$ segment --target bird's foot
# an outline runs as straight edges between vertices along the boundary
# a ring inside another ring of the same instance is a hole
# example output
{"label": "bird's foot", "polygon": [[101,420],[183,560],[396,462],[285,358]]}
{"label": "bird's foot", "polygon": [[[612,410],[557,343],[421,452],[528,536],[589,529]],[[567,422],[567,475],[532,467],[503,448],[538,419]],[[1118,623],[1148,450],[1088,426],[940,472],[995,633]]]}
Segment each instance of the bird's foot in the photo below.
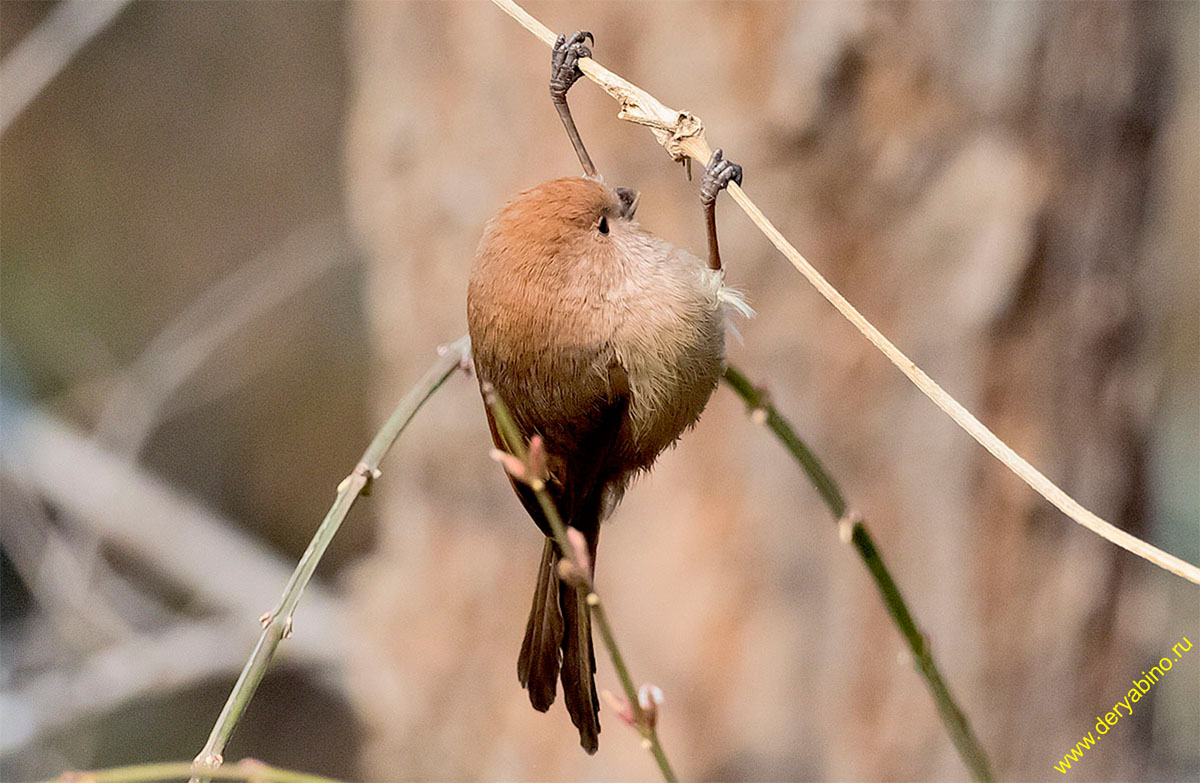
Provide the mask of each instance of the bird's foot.
{"label": "bird's foot", "polygon": [[586,42],[590,41],[594,44],[594,36],[590,32],[578,31],[568,39],[563,33],[558,36],[552,51],[552,69],[550,83],[551,96],[557,102],[565,102],[567,91],[582,74],[577,63],[580,58],[591,57],[591,51]]}
{"label": "bird's foot", "polygon": [[722,149],[717,149],[712,155],[706,167],[700,191],[701,201],[706,208],[714,204],[719,193],[726,188],[731,180],[741,186],[743,174],[741,165],[724,159]]}

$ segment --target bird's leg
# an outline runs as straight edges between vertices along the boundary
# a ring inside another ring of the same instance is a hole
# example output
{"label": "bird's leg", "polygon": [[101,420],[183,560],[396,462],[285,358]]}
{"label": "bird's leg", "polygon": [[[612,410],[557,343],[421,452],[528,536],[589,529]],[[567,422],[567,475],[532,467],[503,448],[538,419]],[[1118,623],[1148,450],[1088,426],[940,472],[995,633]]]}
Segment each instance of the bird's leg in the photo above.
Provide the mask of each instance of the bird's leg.
{"label": "bird's leg", "polygon": [[568,90],[582,74],[576,62],[582,57],[591,57],[591,51],[584,41],[591,40],[594,44],[594,38],[590,32],[579,31],[569,38],[561,34],[558,36],[552,51],[552,67],[550,83],[550,93],[556,109],[577,154],[586,176],[596,177],[596,169],[584,146],[571,114],[566,98]]}
{"label": "bird's leg", "polygon": [[716,149],[706,167],[700,191],[700,196],[706,219],[709,250],[708,264],[710,269],[721,270],[721,265],[715,219],[715,205],[718,194],[727,187],[730,181],[734,181],[740,186],[742,182],[742,166],[723,159],[722,149]]}

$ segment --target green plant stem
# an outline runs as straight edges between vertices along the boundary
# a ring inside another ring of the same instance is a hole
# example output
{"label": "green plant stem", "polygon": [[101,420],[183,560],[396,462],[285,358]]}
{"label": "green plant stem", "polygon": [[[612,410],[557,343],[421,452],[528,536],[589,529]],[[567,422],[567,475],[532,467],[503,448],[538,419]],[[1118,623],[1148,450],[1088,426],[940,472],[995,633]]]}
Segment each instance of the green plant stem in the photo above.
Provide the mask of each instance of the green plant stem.
{"label": "green plant stem", "polygon": [[445,348],[439,357],[401,401],[371,442],[354,470],[339,486],[336,498],[290,578],[278,607],[263,619],[263,631],[220,714],[204,747],[194,761],[193,783],[201,783],[212,778],[214,770],[220,768],[225,747],[261,681],[280,641],[290,635],[294,611],[320,560],[357,498],[368,493],[370,484],[378,475],[380,462],[421,406],[470,355],[470,340],[465,336]]}
{"label": "green plant stem", "polygon": [[[72,771],[63,773],[56,782],[46,781],[46,783],[162,783],[186,780],[194,770],[192,764],[185,762],[169,762],[126,766],[92,771]],[[210,778],[220,781],[244,781],[248,783],[338,783],[332,779],[320,776],[277,768],[255,761],[244,760],[236,764],[231,764],[209,773]]]}
{"label": "green plant stem", "polygon": [[925,637],[918,628],[862,519],[847,516],[847,504],[837,484],[824,468],[815,455],[796,434],[792,426],[771,403],[763,390],[755,386],[736,368],[728,366],[724,374],[725,383],[744,400],[749,410],[765,416],[764,424],[774,433],[804,470],[839,524],[852,523],[850,540],[873,578],[889,614],[907,642],[917,668],[928,684],[943,723],[959,753],[975,780],[984,783],[994,780],[985,750],[970,727],[968,720],[953,698],[933,659]]}
{"label": "green plant stem", "polygon": [[[655,723],[640,706],[636,687],[621,652],[603,604],[589,579],[587,601],[592,618],[599,630],[631,709],[633,724],[645,740],[658,765],[664,780],[673,783],[677,780],[657,734]],[[566,527],[543,481],[534,477],[528,484],[537,497],[540,506],[550,526],[563,558],[567,559],[585,579],[590,569],[578,561],[567,534]],[[527,462],[528,450],[505,404],[493,390],[484,394],[498,430],[511,453],[523,462]]]}

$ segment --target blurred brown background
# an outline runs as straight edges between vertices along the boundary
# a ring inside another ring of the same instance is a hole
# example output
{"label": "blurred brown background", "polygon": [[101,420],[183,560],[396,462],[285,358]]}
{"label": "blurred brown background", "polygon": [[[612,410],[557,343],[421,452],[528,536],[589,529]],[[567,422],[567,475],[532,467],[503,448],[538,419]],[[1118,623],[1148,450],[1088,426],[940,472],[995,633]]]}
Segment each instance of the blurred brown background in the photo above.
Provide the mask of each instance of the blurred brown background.
{"label": "blurred brown background", "polygon": [[[58,68],[28,53],[66,51],[88,4],[4,2],[0,6],[0,53],[7,124],[0,139],[0,324],[3,413],[0,778],[25,779],[81,768],[195,755],[290,568],[377,425],[442,344],[463,333],[466,274],[483,222],[516,190],[578,169],[546,94],[549,50],[488,3],[131,3]],[[599,60],[665,101],[703,117],[712,142],[745,166],[747,193],[869,318],[1013,446],[1099,515],[1195,563],[1200,560],[1200,11],[1198,3],[584,3],[528,4],[552,30],[593,30]],[[1005,780],[1056,779],[1053,764],[1181,637],[1200,640],[1197,588],[1096,539],[1047,506],[954,427],[805,284],[729,202],[718,217],[730,277],[757,309],[730,358],[771,391],[868,521],[949,682]],[[685,780],[961,780],[967,776],[865,573],[796,467],[727,390],[718,391],[699,425],[628,496],[604,534],[598,577],[635,675],[664,688],[662,739]],[[457,378],[435,397],[384,464],[384,479],[348,520],[228,754],[350,779],[654,779],[656,771],[631,732],[606,710],[600,753],[587,758],[561,705],[537,715],[516,683],[515,662],[541,541],[493,463],[474,381]],[[1190,653],[1069,773],[1072,780],[1189,780],[1200,774],[1200,654]],[[616,104],[584,81],[571,94],[579,128],[606,180],[641,190],[640,221],[670,240],[700,252],[705,241],[695,188],[644,131],[615,120]],[[55,77],[10,121],[15,82],[40,68]],[[619,690],[603,657],[597,684]]]}

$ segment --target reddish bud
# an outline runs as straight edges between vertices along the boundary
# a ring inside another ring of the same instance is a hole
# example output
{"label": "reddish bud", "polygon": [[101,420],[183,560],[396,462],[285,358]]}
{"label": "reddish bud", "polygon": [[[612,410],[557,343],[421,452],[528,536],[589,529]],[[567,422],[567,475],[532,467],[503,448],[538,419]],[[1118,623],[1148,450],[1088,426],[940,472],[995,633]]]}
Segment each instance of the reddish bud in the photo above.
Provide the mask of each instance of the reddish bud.
{"label": "reddish bud", "polygon": [[529,449],[526,464],[530,474],[534,477],[544,482],[549,479],[548,458],[542,436],[534,434],[529,443]]}
{"label": "reddish bud", "polygon": [[591,565],[586,540],[583,534],[577,529],[573,527],[568,527],[566,534],[571,547],[572,556],[575,562],[583,569],[590,571]]}
{"label": "reddish bud", "polygon": [[584,573],[569,560],[565,559],[560,559],[557,564],[558,576],[562,581],[575,587],[587,587],[587,579]]}
{"label": "reddish bud", "polygon": [[623,697],[618,698],[610,691],[606,689],[601,693],[604,699],[617,715],[620,720],[630,727],[634,727],[635,723],[632,708],[628,700]]}
{"label": "reddish bud", "polygon": [[516,480],[527,483],[528,479],[528,473],[525,465],[520,459],[513,455],[499,449],[492,449],[489,457],[503,466],[506,472]]}

